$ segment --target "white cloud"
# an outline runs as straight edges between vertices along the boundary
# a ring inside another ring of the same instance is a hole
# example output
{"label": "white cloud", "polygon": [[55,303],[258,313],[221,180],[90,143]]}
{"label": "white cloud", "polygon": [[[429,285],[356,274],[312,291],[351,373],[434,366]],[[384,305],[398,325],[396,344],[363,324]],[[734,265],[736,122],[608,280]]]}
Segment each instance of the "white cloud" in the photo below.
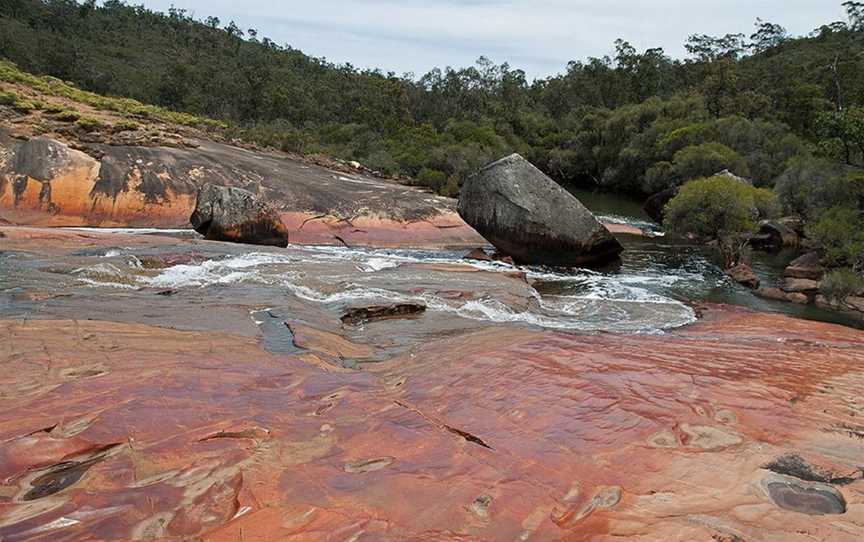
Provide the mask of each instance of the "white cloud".
{"label": "white cloud", "polygon": [[171,5],[188,10],[200,18],[213,14],[226,22],[233,19],[242,28],[254,27],[273,40],[337,62],[348,62],[360,67],[377,67],[399,73],[410,71],[421,74],[435,66],[465,66],[481,55],[525,69],[530,76],[542,77],[563,70],[568,61],[610,53],[614,39],[622,37],[641,49],[660,46],[676,57],[684,55],[683,42],[691,33],[724,34],[730,32],[750,32],[757,16],[786,26],[792,33],[803,34],[827,22],[842,18],[841,0],[673,0],[350,0],[288,1],[246,0],[242,3],[226,0],[143,0],[148,8],[165,10]]}

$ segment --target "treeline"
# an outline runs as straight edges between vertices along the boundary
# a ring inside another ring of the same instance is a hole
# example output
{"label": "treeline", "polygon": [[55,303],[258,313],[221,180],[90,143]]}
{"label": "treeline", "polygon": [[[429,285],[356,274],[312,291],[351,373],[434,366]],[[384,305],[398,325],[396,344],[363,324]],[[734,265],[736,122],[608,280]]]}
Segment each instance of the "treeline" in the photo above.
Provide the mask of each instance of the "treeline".
{"label": "treeline", "polygon": [[724,169],[771,188],[780,180],[797,178],[825,164],[844,175],[864,165],[864,2],[845,2],[848,20],[828,23],[804,37],[792,37],[780,26],[759,19],[752,32],[715,37],[695,33],[687,42],[688,59],[674,59],[658,48],[639,51],[624,40],[616,40],[614,55],[571,62],[562,74],[529,83],[523,71],[482,58],[473,67],[435,69],[419,78],[365,70],[316,58],[213,17],[198,21],[181,9],[162,14],[119,1],[5,0],[0,5],[0,54],[28,71],[56,76],[98,93],[128,97],[182,111],[229,121],[239,136],[267,145],[302,153],[323,153],[359,162],[388,174],[404,174],[441,193],[455,194],[462,179],[482,163],[512,151],[520,152],[561,182],[645,196]]}

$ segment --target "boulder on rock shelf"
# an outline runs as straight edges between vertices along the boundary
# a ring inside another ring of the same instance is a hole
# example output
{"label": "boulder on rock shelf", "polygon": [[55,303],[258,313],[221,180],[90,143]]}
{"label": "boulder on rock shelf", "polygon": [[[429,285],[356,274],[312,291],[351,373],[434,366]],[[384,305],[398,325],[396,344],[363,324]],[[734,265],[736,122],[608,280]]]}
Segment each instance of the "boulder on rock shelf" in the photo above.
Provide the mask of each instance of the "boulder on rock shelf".
{"label": "boulder on rock shelf", "polygon": [[808,296],[802,293],[790,292],[786,292],[779,288],[760,288],[755,291],[754,294],[759,297],[766,299],[790,302],[798,304],[808,304],[809,300]]}
{"label": "boulder on rock shelf", "polygon": [[825,270],[821,263],[821,257],[816,251],[805,254],[791,262],[789,266],[785,269],[784,276],[791,278],[807,279],[817,281],[821,280],[824,276]]}
{"label": "boulder on rock shelf", "polygon": [[758,288],[760,284],[760,281],[751,267],[744,263],[740,263],[726,270],[726,274],[730,276],[734,280],[740,284],[752,289]]}
{"label": "boulder on rock shelf", "polygon": [[500,251],[512,257],[516,263],[562,266],[600,265],[616,259],[624,248],[580,201],[518,154],[514,154],[484,167],[466,181],[460,192],[458,211],[462,218]]}
{"label": "boulder on rock shelf", "polygon": [[758,249],[769,250],[779,250],[786,247],[796,247],[800,245],[801,239],[798,229],[803,227],[800,220],[795,217],[787,217],[774,220],[765,220],[759,223],[759,231],[751,240],[751,245]]}
{"label": "boulder on rock shelf", "polygon": [[288,246],[288,232],[275,210],[267,204],[259,200],[253,193],[239,188],[220,186],[208,183],[200,189],[195,209],[190,218],[190,222],[195,230],[209,240],[284,247]]}
{"label": "boulder on rock shelf", "polygon": [[786,292],[801,293],[815,293],[819,291],[820,286],[820,282],[818,281],[807,279],[802,279],[787,277],[782,289]]}

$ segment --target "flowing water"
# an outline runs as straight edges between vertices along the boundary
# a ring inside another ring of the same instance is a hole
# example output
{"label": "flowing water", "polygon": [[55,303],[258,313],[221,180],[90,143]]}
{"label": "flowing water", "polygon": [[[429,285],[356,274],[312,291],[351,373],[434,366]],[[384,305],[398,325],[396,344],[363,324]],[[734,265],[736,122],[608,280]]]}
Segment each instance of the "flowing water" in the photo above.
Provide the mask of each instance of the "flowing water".
{"label": "flowing water", "polygon": [[[853,327],[864,328],[864,323],[860,318],[807,305],[768,300],[757,297],[748,289],[731,281],[720,269],[714,253],[684,239],[662,235],[662,230],[644,213],[640,202],[613,195],[570,189],[578,198],[604,221],[634,225],[654,234],[648,237],[620,236],[625,249],[620,267],[606,271],[624,282],[646,278],[651,281],[651,290],[675,299],[739,305],[767,312],[779,312],[806,319],[836,323]],[[751,265],[764,287],[777,287],[783,284],[783,271],[799,254],[793,250],[784,250],[777,253],[754,252],[750,253]]]}
{"label": "flowing water", "polygon": [[[175,318],[177,294],[183,294],[197,308],[202,329],[214,325],[206,307],[221,304],[259,314],[251,319],[263,329],[270,321],[261,315],[317,314],[319,318],[337,319],[348,306],[413,301],[425,304],[424,327],[443,334],[492,323],[505,323],[563,330],[658,333],[696,321],[692,303],[705,302],[737,304],[765,311],[779,311],[801,317],[861,326],[854,318],[808,306],[762,300],[728,278],[714,263],[712,254],[701,246],[665,234],[642,213],[637,202],[605,195],[577,192],[577,196],[604,221],[636,226],[648,232],[647,236],[620,235],[625,251],[619,263],[601,270],[560,270],[463,259],[466,251],[383,249],[313,246],[292,246],[285,250],[226,244],[195,243],[192,231],[136,230],[141,235],[160,233],[178,237],[177,244],[148,248],[114,247],[102,250],[80,251],[63,261],[22,254],[6,254],[0,262],[6,271],[0,277],[0,294],[11,300],[20,289],[44,290],[47,284],[76,296],[75,303],[56,303],[55,313],[68,315],[89,307],[94,310],[123,298],[115,311],[129,310],[129,319],[151,318],[155,321],[191,325]],[[766,285],[776,285],[782,278],[782,269],[795,254],[787,253],[772,255],[756,253],[752,265]],[[148,261],[169,254],[190,254],[190,241],[194,255],[168,267],[148,265]],[[19,302],[0,307],[1,316],[32,316],[32,307]],[[421,333],[405,328],[404,334]]]}

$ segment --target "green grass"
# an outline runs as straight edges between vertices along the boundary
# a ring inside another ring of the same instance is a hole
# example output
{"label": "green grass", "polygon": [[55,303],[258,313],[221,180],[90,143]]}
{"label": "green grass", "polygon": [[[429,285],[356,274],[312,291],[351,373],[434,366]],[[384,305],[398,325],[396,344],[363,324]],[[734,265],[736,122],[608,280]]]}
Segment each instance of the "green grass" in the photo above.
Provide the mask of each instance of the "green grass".
{"label": "green grass", "polygon": [[38,76],[22,71],[13,63],[0,59],[0,81],[22,84],[48,95],[66,98],[92,107],[99,110],[115,112],[125,116],[139,117],[156,120],[168,123],[194,127],[226,129],[227,123],[186,113],[172,111],[156,106],[143,104],[134,99],[103,96],[79,89],[70,84],[51,76]]}

